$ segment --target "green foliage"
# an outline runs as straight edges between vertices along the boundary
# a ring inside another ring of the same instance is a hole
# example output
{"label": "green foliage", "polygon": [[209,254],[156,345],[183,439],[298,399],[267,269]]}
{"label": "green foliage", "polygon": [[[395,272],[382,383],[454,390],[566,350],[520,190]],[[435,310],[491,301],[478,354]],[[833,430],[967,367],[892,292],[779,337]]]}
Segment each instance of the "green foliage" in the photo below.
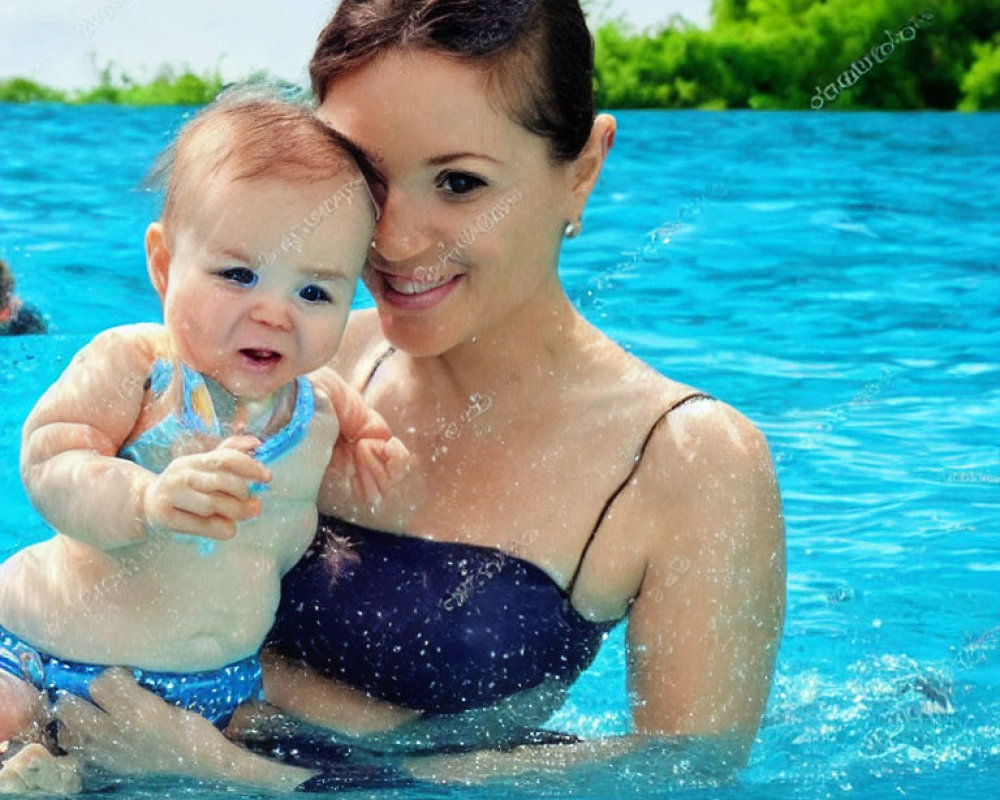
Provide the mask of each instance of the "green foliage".
{"label": "green foliage", "polygon": [[134,106],[155,106],[170,105],[199,106],[210,102],[221,90],[223,85],[219,74],[198,76],[187,70],[176,76],[171,68],[163,67],[152,81],[144,84],[135,83],[126,73],[115,74],[114,65],[110,64],[100,71],[98,85],[92,89],[69,94],[44,87],[23,78],[15,78],[0,82],[0,102],[58,102],[80,104],[116,104]]}
{"label": "green foliage", "polygon": [[198,76],[188,71],[175,76],[170,67],[162,67],[154,80],[145,84],[137,84],[127,74],[121,73],[116,79],[113,73],[113,65],[109,65],[100,72],[100,83],[96,88],[80,94],[73,99],[78,103],[109,103],[133,106],[155,106],[172,105],[199,106],[210,102],[221,91],[222,81],[217,71],[215,75]]}
{"label": "green foliage", "polygon": [[970,111],[1000,108],[1000,34],[989,43],[974,45],[974,51],[977,58],[962,80],[963,98],[959,105],[959,110]]}
{"label": "green foliage", "polygon": [[[1000,6],[995,0],[925,0],[922,6],[906,0],[713,0],[711,29],[705,32],[672,20],[658,30],[640,34],[617,22],[606,22],[596,30],[595,86],[600,107],[807,109],[818,91],[828,91],[822,106],[828,109],[950,109],[975,110],[1000,108]],[[887,56],[867,70],[864,60],[874,46]],[[932,19],[916,19],[925,11]]]}
{"label": "green foliage", "polygon": [[0,81],[0,102],[20,103],[33,102],[65,102],[66,98],[64,93],[45,87],[24,78],[14,78]]}

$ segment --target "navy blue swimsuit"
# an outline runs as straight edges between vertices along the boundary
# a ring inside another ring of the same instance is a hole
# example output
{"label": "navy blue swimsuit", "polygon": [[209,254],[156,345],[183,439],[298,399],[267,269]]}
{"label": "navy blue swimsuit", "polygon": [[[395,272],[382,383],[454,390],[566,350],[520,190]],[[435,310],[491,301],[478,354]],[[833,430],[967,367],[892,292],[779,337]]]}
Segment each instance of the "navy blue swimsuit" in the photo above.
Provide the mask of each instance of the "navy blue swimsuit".
{"label": "navy blue swimsuit", "polygon": [[[581,616],[569,601],[585,556],[609,508],[634,475],[653,432],[675,407],[704,394],[694,393],[674,404],[655,422],[637,455],[631,471],[605,504],[566,590],[535,564],[492,547],[438,541],[366,528],[330,517],[321,517],[318,536],[301,561],[283,580],[280,605],[270,644],[287,657],[301,659],[323,674],[386,701],[432,714],[446,714],[484,707],[553,678],[569,685],[591,663],[605,636],[618,620],[592,622]],[[335,566],[324,555],[330,534],[347,540],[352,556],[335,558]]]}
{"label": "navy blue swimsuit", "polygon": [[[303,659],[322,673],[391,703],[431,713],[452,713],[485,706],[554,677],[569,684],[592,660],[613,621],[591,622],[582,617],[571,604],[568,595],[538,566],[497,549],[381,532],[324,516],[317,540],[296,567],[285,576],[273,643],[287,656]],[[338,559],[338,575],[334,577],[323,549],[329,533],[346,538],[356,559]]]}

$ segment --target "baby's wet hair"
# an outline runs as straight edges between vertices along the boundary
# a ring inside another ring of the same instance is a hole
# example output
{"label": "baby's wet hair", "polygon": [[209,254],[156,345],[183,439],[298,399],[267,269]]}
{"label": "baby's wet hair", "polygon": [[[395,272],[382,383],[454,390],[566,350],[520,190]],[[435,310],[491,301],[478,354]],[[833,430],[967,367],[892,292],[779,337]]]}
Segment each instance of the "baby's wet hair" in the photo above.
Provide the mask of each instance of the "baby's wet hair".
{"label": "baby's wet hair", "polygon": [[234,87],[225,91],[184,125],[174,141],[156,162],[145,183],[149,188],[161,188],[165,192],[162,219],[168,231],[183,205],[186,192],[202,181],[215,179],[223,172],[227,180],[277,179],[306,183],[318,182],[343,175],[352,179],[363,178],[369,186],[376,173],[364,153],[348,139],[318,119],[310,109],[282,99],[270,91],[256,87]]}

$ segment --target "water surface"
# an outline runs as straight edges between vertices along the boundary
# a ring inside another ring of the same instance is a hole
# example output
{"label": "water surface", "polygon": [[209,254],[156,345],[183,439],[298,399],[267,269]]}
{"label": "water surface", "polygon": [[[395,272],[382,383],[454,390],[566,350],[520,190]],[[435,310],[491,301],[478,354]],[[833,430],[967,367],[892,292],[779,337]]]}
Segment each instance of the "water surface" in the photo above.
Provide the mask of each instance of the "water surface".
{"label": "water surface", "polygon": [[[789,581],[787,623],[772,696],[751,764],[736,785],[717,789],[636,785],[624,774],[575,785],[542,781],[446,794],[466,798],[551,796],[777,798],[994,796],[1000,773],[1000,546],[1000,438],[1000,274],[999,115],[620,112],[620,135],[585,218],[585,234],[565,247],[563,272],[571,297],[593,322],[658,369],[732,404],[760,425],[771,444],[782,488],[788,533]],[[38,396],[86,341],[107,326],[159,318],[159,304],[145,276],[141,234],[158,207],[155,198],[134,189],[181,119],[178,111],[0,105],[0,252],[19,273],[21,294],[49,313],[52,335],[0,341],[0,495],[6,512],[0,530],[2,554],[48,535],[20,488],[17,472],[18,428]],[[618,629],[551,723],[591,737],[628,730],[622,630]],[[152,782],[119,790],[131,797],[214,797],[214,791]],[[683,596],[683,578],[671,590]]]}

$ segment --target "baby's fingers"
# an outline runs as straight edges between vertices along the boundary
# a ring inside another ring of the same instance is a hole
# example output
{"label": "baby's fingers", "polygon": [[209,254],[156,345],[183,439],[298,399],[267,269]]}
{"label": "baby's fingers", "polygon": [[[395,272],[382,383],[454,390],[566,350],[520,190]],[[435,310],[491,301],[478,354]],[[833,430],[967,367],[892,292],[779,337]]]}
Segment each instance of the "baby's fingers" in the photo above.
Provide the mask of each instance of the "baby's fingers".
{"label": "baby's fingers", "polygon": [[168,530],[173,532],[212,539],[225,540],[233,538],[236,533],[236,522],[229,517],[201,515],[176,508],[172,508],[158,518],[155,528],[159,530]]}
{"label": "baby's fingers", "polygon": [[392,437],[378,448],[376,454],[384,464],[388,477],[389,485],[396,483],[408,471],[411,459],[411,454],[403,443],[397,437]]}
{"label": "baby's fingers", "polygon": [[213,451],[198,456],[203,467],[215,471],[224,471],[247,481],[265,483],[270,482],[272,477],[271,472],[268,468],[248,454],[236,449],[221,447]]}
{"label": "baby's fingers", "polygon": [[[237,522],[258,516],[261,509],[261,503],[259,499],[248,497],[241,499],[230,494],[212,491],[195,491],[176,497],[174,507],[178,511],[205,518],[221,517]],[[192,478],[192,488],[196,490],[195,484],[202,480],[215,484],[216,476],[197,477]],[[239,479],[231,477],[234,482],[246,484]]]}
{"label": "baby's fingers", "polygon": [[215,495],[226,496],[235,501],[242,502],[250,500],[252,496],[247,479],[229,471],[220,470],[208,472],[196,472],[191,475],[188,481],[189,488],[203,495]]}
{"label": "baby's fingers", "polygon": [[357,498],[368,504],[378,503],[382,499],[383,489],[390,484],[388,472],[385,465],[374,451],[376,444],[371,440],[365,440],[355,445],[354,459],[355,471],[351,478],[353,492]]}
{"label": "baby's fingers", "polygon": [[262,443],[258,437],[248,434],[239,434],[227,438],[220,443],[216,449],[232,449],[249,454]]}
{"label": "baby's fingers", "polygon": [[382,495],[377,478],[367,469],[363,468],[358,470],[353,479],[355,487],[356,496],[359,496],[366,504],[373,505],[377,504],[382,500]]}

